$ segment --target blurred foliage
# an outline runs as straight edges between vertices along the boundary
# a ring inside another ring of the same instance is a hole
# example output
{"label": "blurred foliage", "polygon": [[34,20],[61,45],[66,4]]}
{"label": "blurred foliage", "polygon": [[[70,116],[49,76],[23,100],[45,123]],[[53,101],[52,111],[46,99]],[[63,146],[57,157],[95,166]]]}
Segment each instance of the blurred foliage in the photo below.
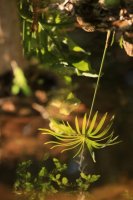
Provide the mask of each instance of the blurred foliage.
{"label": "blurred foliage", "polygon": [[15,61],[12,61],[11,65],[12,67],[14,77],[13,80],[12,89],[11,87],[12,94],[16,95],[21,91],[22,91],[24,95],[29,96],[31,94],[31,90],[27,82],[27,80],[22,70],[17,64]]}
{"label": "blurred foliage", "polygon": [[68,166],[66,163],[61,163],[57,158],[53,158],[52,161],[53,168],[51,169],[50,170],[47,164],[49,157],[45,156],[47,157],[42,161],[42,164],[36,173],[33,171],[34,165],[34,163],[30,160],[19,163],[17,170],[17,178],[14,185],[16,195],[17,194],[29,194],[30,198],[35,199],[39,199],[41,198],[37,198],[37,194],[39,195],[43,194],[43,195],[53,192],[51,193],[55,193],[60,190],[65,191],[69,190],[70,191],[74,189],[82,191],[87,191],[91,184],[98,180],[100,176],[98,175],[87,175],[84,173],[79,173],[78,177],[77,178],[76,177],[74,182],[72,181],[67,172]]}
{"label": "blurred foliage", "polygon": [[58,10],[57,2],[48,0],[41,0],[37,1],[33,0],[32,1],[26,0],[18,0],[19,11],[21,20],[22,34],[21,32],[23,43],[23,50],[24,54],[27,58],[36,57],[39,61],[41,63],[41,67],[45,69],[49,69],[61,75],[61,77],[65,77],[65,81],[69,83],[70,79],[69,77],[73,74],[77,74],[81,76],[91,76],[93,73],[89,59],[90,52],[86,52],[83,48],[78,45],[68,36],[67,32],[73,30],[74,26],[74,21],[73,17]]}

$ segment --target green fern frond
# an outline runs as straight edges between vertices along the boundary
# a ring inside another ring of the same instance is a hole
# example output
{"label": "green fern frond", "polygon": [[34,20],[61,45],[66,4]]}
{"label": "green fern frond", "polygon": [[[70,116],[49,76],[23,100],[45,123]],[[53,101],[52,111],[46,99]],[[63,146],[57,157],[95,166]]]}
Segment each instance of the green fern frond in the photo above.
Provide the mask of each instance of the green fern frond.
{"label": "green fern frond", "polygon": [[78,119],[79,118],[75,117],[75,129],[73,129],[67,121],[65,124],[64,120],[62,123],[58,123],[58,122],[52,119],[50,123],[50,129],[40,129],[42,132],[42,134],[46,134],[54,137],[58,141],[54,141],[52,140],[44,143],[46,144],[50,144],[52,145],[51,149],[58,147],[62,147],[64,149],[60,152],[64,152],[70,150],[76,149],[76,154],[75,152],[74,157],[79,156],[84,149],[84,145],[88,149],[93,160],[95,163],[95,149],[105,148],[105,147],[113,145],[119,143],[118,138],[118,136],[114,137],[114,132],[109,133],[113,123],[114,115],[110,120],[108,124],[107,124],[105,128],[103,128],[106,120],[107,118],[107,114],[106,112],[98,123],[97,124],[98,111],[97,111],[92,118],[91,123],[87,118],[87,114],[84,115],[81,128],[80,128]]}

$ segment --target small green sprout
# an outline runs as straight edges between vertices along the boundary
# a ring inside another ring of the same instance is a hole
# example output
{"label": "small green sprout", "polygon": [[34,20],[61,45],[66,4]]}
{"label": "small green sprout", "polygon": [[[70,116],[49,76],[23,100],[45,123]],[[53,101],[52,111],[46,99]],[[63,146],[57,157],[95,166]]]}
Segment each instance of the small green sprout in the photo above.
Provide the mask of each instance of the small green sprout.
{"label": "small green sprout", "polygon": [[75,152],[74,157],[79,156],[83,151],[85,146],[87,147],[94,162],[96,162],[95,160],[95,156],[94,149],[98,149],[113,145],[119,143],[119,141],[117,141],[118,137],[119,136],[114,137],[114,132],[109,133],[113,123],[114,115],[110,120],[108,124],[107,124],[105,128],[103,128],[103,126],[105,122],[107,117],[107,113],[105,113],[101,119],[98,124],[96,124],[98,113],[98,111],[97,111],[90,122],[87,118],[87,114],[85,114],[82,123],[82,127],[80,128],[78,119],[79,118],[75,117],[75,129],[73,129],[67,121],[65,124],[64,120],[62,123],[58,123],[58,122],[52,119],[50,123],[50,129],[38,129],[42,131],[42,134],[47,134],[52,136],[56,138],[57,141],[52,140],[44,143],[46,144],[50,144],[52,145],[51,149],[55,148],[56,147],[60,147],[64,148],[60,151],[62,152],[69,151],[67,150],[77,149],[76,154]]}

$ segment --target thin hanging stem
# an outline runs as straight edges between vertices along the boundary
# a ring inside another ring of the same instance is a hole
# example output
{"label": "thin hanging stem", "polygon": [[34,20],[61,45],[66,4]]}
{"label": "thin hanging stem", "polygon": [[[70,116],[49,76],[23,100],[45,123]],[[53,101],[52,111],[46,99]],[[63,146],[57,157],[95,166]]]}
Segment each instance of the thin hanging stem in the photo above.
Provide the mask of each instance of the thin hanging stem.
{"label": "thin hanging stem", "polygon": [[79,167],[79,171],[82,172],[84,171],[83,165],[84,157],[84,145],[83,148],[80,154],[79,159],[79,163],[78,161]]}
{"label": "thin hanging stem", "polygon": [[[98,79],[97,80],[95,89],[93,97],[91,106],[89,115],[88,119],[88,123],[89,123],[93,109],[95,101],[98,88],[99,83],[101,76],[102,71],[104,63],[107,50],[108,46],[108,44],[110,36],[110,31],[108,31],[106,37],[105,45],[103,54],[101,62],[99,71],[98,75]],[[79,169],[82,173],[84,170],[83,166],[84,156],[84,146],[80,155],[80,159],[78,163],[79,163]]]}
{"label": "thin hanging stem", "polygon": [[88,123],[89,123],[93,109],[95,101],[98,88],[99,83],[101,76],[102,71],[104,63],[107,50],[108,46],[108,44],[110,36],[110,30],[108,30],[107,33],[105,45],[103,54],[102,59],[100,66],[100,67],[97,80],[95,89],[93,97],[91,106],[89,115],[88,119]]}

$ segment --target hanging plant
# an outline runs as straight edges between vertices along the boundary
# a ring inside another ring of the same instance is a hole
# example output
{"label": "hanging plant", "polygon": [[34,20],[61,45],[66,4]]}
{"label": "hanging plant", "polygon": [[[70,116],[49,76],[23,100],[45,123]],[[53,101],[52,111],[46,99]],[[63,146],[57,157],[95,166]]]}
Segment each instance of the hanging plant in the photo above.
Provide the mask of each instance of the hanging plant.
{"label": "hanging plant", "polygon": [[97,149],[103,148],[119,143],[118,138],[118,136],[114,137],[114,131],[110,132],[111,127],[112,127],[114,116],[112,117],[104,129],[104,124],[107,118],[107,113],[105,113],[97,125],[97,121],[98,111],[95,113],[91,121],[91,117],[93,110],[99,83],[101,76],[105,58],[106,53],[110,36],[110,31],[108,31],[107,34],[106,40],[100,67],[97,80],[95,89],[92,101],[88,118],[87,119],[87,114],[85,114],[82,123],[82,125],[81,130],[79,124],[78,119],[79,118],[75,117],[75,129],[71,127],[69,123],[64,121],[61,123],[56,122],[55,120],[51,119],[50,125],[50,129],[38,129],[42,131],[42,134],[46,134],[55,137],[53,138],[57,140],[51,140],[47,142],[44,143],[46,144],[50,144],[52,145],[51,149],[55,148],[56,147],[62,147],[64,148],[60,151],[63,152],[74,149],[76,149],[76,152],[73,157],[79,156],[80,157],[80,161],[79,166],[82,166],[82,164],[84,157],[84,155],[83,157],[85,145],[87,147],[94,162],[96,162],[95,158],[95,154],[94,150]]}
{"label": "hanging plant", "polygon": [[46,134],[55,137],[53,138],[57,140],[51,140],[47,142],[44,143],[47,144],[52,144],[51,149],[58,147],[62,147],[61,153],[69,150],[76,149],[76,152],[73,157],[79,156],[82,152],[83,151],[85,146],[87,147],[94,162],[95,162],[95,155],[94,150],[97,149],[103,148],[119,143],[118,138],[118,136],[114,137],[114,131],[110,132],[111,127],[112,127],[114,116],[110,119],[109,123],[107,124],[105,128],[103,128],[105,122],[107,117],[107,113],[105,113],[97,125],[97,122],[98,110],[94,115],[91,121],[89,122],[87,118],[87,114],[85,114],[82,123],[82,127],[80,128],[79,124],[78,119],[79,118],[75,117],[75,128],[72,128],[68,122],[65,123],[64,121],[61,123],[56,122],[58,121],[52,120],[51,119],[50,125],[50,129],[40,129],[42,132],[42,134]]}

